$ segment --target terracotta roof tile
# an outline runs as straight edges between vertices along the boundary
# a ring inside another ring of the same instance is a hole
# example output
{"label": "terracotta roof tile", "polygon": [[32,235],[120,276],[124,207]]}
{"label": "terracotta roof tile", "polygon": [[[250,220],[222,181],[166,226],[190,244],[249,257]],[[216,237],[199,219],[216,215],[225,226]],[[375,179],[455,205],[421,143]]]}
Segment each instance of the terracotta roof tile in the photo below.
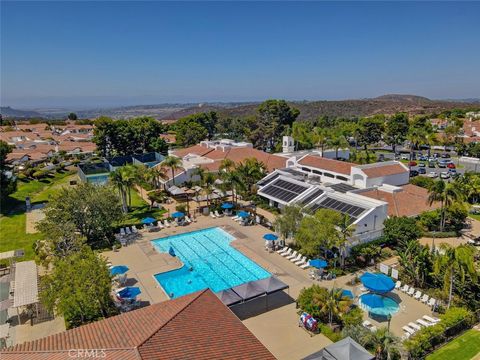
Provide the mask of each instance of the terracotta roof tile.
{"label": "terracotta roof tile", "polygon": [[148,360],[175,359],[274,359],[273,355],[269,352],[228,308],[208,289],[172,300],[156,304],[73,329],[38,340],[17,345],[0,352],[0,357],[7,360],[28,359],[38,360],[49,359],[70,359],[69,349],[106,349],[107,359],[144,359]]}
{"label": "terracotta roof tile", "polygon": [[212,151],[213,149],[200,145],[195,145],[190,147],[181,149],[177,149],[173,151],[173,154],[177,156],[182,158],[187,155],[190,154],[195,154],[199,156],[203,156]]}
{"label": "terracotta roof tile", "polygon": [[307,155],[299,161],[299,164],[312,167],[314,168],[321,169],[338,173],[346,175],[350,175],[352,166],[353,167],[357,165],[352,163],[342,161],[329,159],[325,158],[315,155]]}
{"label": "terracotta roof tile", "polygon": [[368,177],[373,178],[391,175],[399,174],[404,173],[409,171],[399,163],[397,164],[382,165],[378,165],[371,167],[361,168],[361,169]]}

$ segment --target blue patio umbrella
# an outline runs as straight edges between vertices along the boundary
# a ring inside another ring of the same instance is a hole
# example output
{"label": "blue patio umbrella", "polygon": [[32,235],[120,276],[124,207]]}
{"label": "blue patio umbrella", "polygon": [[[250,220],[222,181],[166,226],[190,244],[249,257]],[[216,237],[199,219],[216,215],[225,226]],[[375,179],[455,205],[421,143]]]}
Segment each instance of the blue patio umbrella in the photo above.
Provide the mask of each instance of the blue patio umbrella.
{"label": "blue patio umbrella", "polygon": [[376,294],[370,293],[361,296],[361,303],[371,308],[380,308],[384,307],[384,303],[382,297]]}
{"label": "blue patio umbrella", "polygon": [[139,287],[125,287],[124,289],[120,290],[117,294],[122,298],[128,299],[132,299],[141,294],[141,291]]}
{"label": "blue patio umbrella", "polygon": [[169,251],[168,251],[171,256],[174,257],[176,256],[175,252],[173,248],[173,247],[170,246]]}
{"label": "blue patio umbrella", "polygon": [[354,296],[352,292],[352,291],[344,289],[342,289],[342,296],[351,298],[352,300],[354,297]]}
{"label": "blue patio umbrella", "polygon": [[123,265],[119,265],[117,266],[113,266],[110,270],[110,274],[114,276],[117,275],[123,274],[127,272],[129,270],[128,266]]}
{"label": "blue patio umbrella", "polygon": [[141,220],[142,224],[150,224],[156,221],[157,220],[151,217],[147,217]]}
{"label": "blue patio umbrella", "polygon": [[326,261],[322,259],[314,259],[309,261],[309,265],[316,268],[323,268],[327,267],[328,264],[327,261]]}
{"label": "blue patio umbrella", "polygon": [[274,234],[270,233],[268,233],[264,235],[263,238],[264,239],[268,241],[274,241],[278,239],[278,236]]}
{"label": "blue patio umbrella", "polygon": [[223,209],[231,209],[235,206],[231,203],[226,202],[222,204],[221,207]]}
{"label": "blue patio umbrella", "polygon": [[236,214],[240,217],[245,218],[251,215],[249,214],[251,213],[249,213],[245,211],[240,211]]}
{"label": "blue patio umbrella", "polygon": [[174,212],[171,216],[174,218],[180,218],[184,217],[185,214],[183,212],[177,211],[178,212]]}
{"label": "blue patio umbrella", "polygon": [[395,285],[392,279],[388,276],[384,274],[375,274],[367,272],[361,276],[360,279],[365,288],[371,291],[379,293],[385,293],[390,291],[394,289]]}

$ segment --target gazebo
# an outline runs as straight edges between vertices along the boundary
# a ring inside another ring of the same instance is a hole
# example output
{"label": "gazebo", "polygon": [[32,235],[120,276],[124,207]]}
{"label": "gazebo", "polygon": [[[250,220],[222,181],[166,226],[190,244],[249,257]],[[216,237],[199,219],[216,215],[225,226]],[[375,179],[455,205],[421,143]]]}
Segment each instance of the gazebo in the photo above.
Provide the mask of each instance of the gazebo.
{"label": "gazebo", "polygon": [[19,308],[29,305],[35,305],[37,316],[38,318],[38,305],[39,301],[38,296],[38,277],[37,266],[34,261],[17,262],[15,267],[14,288],[14,295],[12,308],[16,308],[19,324],[20,322],[20,315]]}
{"label": "gazebo", "polygon": [[335,343],[329,345],[323,349],[304,358],[301,360],[371,360],[375,359],[375,356],[369,352],[359,344],[350,337],[347,337]]}

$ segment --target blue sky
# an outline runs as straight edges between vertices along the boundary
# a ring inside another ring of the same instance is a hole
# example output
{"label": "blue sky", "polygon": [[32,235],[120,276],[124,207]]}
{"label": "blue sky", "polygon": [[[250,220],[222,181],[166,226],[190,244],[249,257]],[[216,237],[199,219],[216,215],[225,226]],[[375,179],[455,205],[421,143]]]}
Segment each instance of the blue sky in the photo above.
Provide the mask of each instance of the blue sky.
{"label": "blue sky", "polygon": [[434,98],[459,98],[480,97],[480,20],[480,3],[469,2],[335,2],[175,2],[1,2],[1,78],[2,105],[29,107],[42,106],[106,106],[171,102],[244,101],[280,98],[296,100],[362,98],[391,93],[416,94]]}

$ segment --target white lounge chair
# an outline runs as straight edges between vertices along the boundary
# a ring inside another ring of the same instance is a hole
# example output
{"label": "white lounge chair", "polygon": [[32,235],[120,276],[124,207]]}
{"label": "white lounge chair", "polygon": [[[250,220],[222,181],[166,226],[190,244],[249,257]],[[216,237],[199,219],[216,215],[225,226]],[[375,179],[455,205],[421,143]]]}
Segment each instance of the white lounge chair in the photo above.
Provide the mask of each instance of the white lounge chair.
{"label": "white lounge chair", "polygon": [[431,299],[427,302],[427,305],[431,307],[435,306],[436,302],[437,301],[433,298],[429,298]]}
{"label": "white lounge chair", "polygon": [[435,325],[434,324],[429,322],[424,321],[426,320],[421,319],[417,319],[416,322],[422,326],[426,327],[431,326]]}
{"label": "white lounge chair", "polygon": [[131,231],[129,227],[126,227],[125,230],[126,235],[130,235],[131,233]]}
{"label": "white lounge chair", "polygon": [[216,219],[216,217],[214,213],[212,212],[210,212],[210,217],[214,219]]}
{"label": "white lounge chair", "polygon": [[134,234],[138,234],[139,231],[135,225],[132,226],[132,231]]}
{"label": "white lounge chair", "polygon": [[395,285],[395,289],[400,289],[401,285],[401,281],[397,281]]}
{"label": "white lounge chair", "polygon": [[415,330],[411,328],[408,326],[403,326],[402,328],[403,330],[411,335],[415,333]]}
{"label": "white lounge chair", "polygon": [[415,299],[420,300],[421,296],[422,296],[422,292],[417,290],[417,291],[414,296]]}
{"label": "white lounge chair", "polygon": [[306,263],[307,261],[307,259],[305,255],[301,260],[295,262],[296,265],[299,266],[300,266]]}
{"label": "white lounge chair", "polygon": [[421,326],[412,322],[408,323],[407,325],[410,327],[416,330],[416,331],[421,330]]}
{"label": "white lounge chair", "polygon": [[120,234],[121,236],[125,236],[126,235],[125,230],[126,229],[122,228],[120,230]]}
{"label": "white lounge chair", "polygon": [[405,284],[401,289],[401,291],[406,293],[409,289],[409,286]]}
{"label": "white lounge chair", "polygon": [[284,247],[276,251],[279,255],[280,254],[287,251],[289,249],[288,247]]}
{"label": "white lounge chair", "polygon": [[288,250],[280,254],[285,257],[287,256],[291,256],[289,255],[291,254],[293,250],[290,248],[288,248]]}
{"label": "white lounge chair", "polygon": [[411,296],[413,296],[415,292],[415,290],[412,286],[408,291],[407,294]]}
{"label": "white lounge chair", "polygon": [[291,262],[296,263],[298,261],[300,261],[303,255],[299,253],[298,254],[296,257],[290,259]]}
{"label": "white lounge chair", "polygon": [[365,320],[362,322],[362,326],[368,328],[369,328],[374,325],[370,322],[371,321]]}
{"label": "white lounge chair", "polygon": [[165,219],[164,222],[165,227],[170,228],[170,222],[169,224],[168,220]]}
{"label": "white lounge chair", "polygon": [[309,262],[309,260],[307,259],[305,264],[301,265],[300,268],[302,269],[306,269],[310,267]]}
{"label": "white lounge chair", "polygon": [[295,251],[293,253],[285,257],[290,260],[291,259],[296,257],[298,253],[299,252]]}
{"label": "white lounge chair", "polygon": [[215,210],[215,216],[217,217],[221,217],[224,215],[222,215],[217,211],[219,210]]}
{"label": "white lounge chair", "polygon": [[423,294],[423,296],[420,301],[423,303],[427,303],[429,298],[430,297],[426,294]]}
{"label": "white lounge chair", "polygon": [[422,318],[432,323],[433,324],[435,324],[441,321],[440,319],[428,316],[429,315],[424,315]]}
{"label": "white lounge chair", "polygon": [[158,226],[160,229],[164,229],[165,227],[161,221],[158,221]]}
{"label": "white lounge chair", "polygon": [[233,220],[236,220],[240,218],[238,217],[240,216],[236,215],[230,218]]}

